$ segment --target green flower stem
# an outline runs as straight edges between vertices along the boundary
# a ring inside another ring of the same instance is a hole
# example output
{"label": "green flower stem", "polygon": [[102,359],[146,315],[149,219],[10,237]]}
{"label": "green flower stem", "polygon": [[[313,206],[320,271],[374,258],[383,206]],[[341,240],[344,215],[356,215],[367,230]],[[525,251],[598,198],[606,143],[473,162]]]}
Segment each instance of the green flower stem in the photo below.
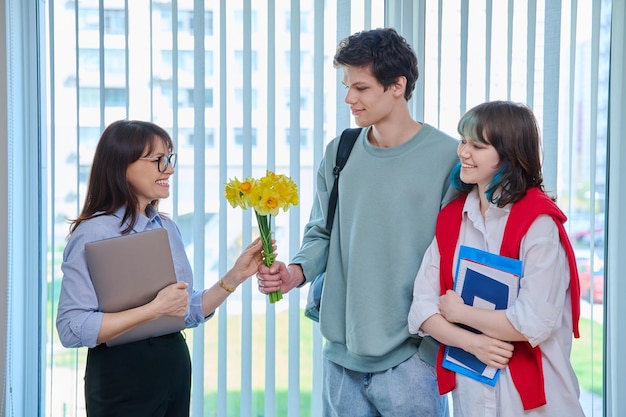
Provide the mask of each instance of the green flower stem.
{"label": "green flower stem", "polygon": [[[271,215],[261,215],[254,209],[258,224],[260,236],[262,243],[265,265],[269,267],[273,264],[275,257],[273,249],[271,234]],[[268,294],[270,303],[275,303],[283,298],[281,289]]]}

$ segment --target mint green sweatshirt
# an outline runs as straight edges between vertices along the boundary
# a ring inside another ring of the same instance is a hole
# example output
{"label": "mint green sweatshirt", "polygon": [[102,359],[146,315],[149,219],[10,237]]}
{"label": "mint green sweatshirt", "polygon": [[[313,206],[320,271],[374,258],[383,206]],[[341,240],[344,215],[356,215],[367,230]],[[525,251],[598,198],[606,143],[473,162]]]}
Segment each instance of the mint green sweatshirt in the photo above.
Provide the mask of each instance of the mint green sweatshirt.
{"label": "mint green sweatshirt", "polygon": [[413,355],[419,346],[420,338],[409,333],[407,319],[412,299],[413,283],[425,250],[433,239],[436,217],[443,203],[449,201],[455,193],[449,184],[449,173],[457,161],[456,150],[458,141],[431,126],[425,124],[413,138],[400,146],[389,148],[374,147],[366,139],[367,128],[361,133],[340,176],[337,209],[331,236],[325,229],[328,200],[334,179],[333,173],[338,137],[331,141],[328,145],[316,179],[316,196],[309,222],[305,228],[302,246],[291,262],[301,265],[307,281],[312,280],[326,269],[320,314],[320,330],[325,339],[324,354],[327,359],[348,369],[360,372],[380,372],[396,366]]}

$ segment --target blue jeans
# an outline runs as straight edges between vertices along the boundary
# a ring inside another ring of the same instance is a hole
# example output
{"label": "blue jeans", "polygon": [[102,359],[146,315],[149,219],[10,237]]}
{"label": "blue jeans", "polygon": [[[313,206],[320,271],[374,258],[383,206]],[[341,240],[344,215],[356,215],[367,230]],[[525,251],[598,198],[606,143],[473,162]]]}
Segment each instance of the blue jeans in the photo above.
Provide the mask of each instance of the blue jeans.
{"label": "blue jeans", "polygon": [[354,372],[325,359],[323,365],[323,417],[449,417],[447,396],[439,396],[436,380],[436,374],[434,368],[421,360],[417,353],[412,357],[395,367],[382,372],[372,373]]}

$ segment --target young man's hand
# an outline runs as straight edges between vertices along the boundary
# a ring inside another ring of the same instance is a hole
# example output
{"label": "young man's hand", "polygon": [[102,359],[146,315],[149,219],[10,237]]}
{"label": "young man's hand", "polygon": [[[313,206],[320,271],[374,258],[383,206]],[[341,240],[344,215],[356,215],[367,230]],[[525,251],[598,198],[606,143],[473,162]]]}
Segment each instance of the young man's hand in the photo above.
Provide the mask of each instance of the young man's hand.
{"label": "young man's hand", "polygon": [[301,266],[298,264],[291,264],[288,266],[284,263],[280,261],[275,261],[270,268],[260,264],[257,275],[259,292],[266,294],[279,290],[284,294],[303,283],[305,279]]}

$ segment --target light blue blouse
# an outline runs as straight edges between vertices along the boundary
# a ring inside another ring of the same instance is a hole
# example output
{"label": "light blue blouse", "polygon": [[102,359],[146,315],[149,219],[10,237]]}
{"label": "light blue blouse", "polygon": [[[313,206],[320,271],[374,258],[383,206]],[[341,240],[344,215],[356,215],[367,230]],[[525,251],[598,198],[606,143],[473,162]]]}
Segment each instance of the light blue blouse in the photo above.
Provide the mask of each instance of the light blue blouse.
{"label": "light blue blouse", "polygon": [[[71,235],[64,251],[61,269],[63,274],[56,324],[61,343],[66,347],[95,347],[104,312],[99,310],[97,297],[91,282],[84,249],[86,243],[119,236],[128,225],[128,221],[120,225],[125,209],[124,205],[112,215],[103,215],[82,222]],[[140,214],[131,233],[135,233],[162,227],[167,229],[177,280],[187,282],[189,295],[189,308],[185,317],[187,328],[195,327],[209,319],[213,313],[205,318],[202,306],[202,295],[205,290],[193,291],[193,273],[186,254],[179,229],[171,219],[160,215],[151,205],[146,208],[146,216]]]}

